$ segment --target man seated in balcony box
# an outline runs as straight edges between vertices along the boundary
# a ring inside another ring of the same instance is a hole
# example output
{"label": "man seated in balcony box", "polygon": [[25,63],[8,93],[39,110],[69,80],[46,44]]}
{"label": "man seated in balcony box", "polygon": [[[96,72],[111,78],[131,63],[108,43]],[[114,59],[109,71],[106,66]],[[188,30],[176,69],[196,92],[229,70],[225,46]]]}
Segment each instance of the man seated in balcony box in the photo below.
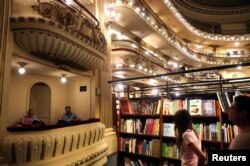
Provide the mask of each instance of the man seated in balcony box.
{"label": "man seated in balcony box", "polygon": [[71,107],[70,106],[66,106],[65,108],[65,112],[62,116],[60,120],[57,122],[60,124],[65,123],[69,123],[76,122],[77,121],[77,117],[76,114],[71,111]]}

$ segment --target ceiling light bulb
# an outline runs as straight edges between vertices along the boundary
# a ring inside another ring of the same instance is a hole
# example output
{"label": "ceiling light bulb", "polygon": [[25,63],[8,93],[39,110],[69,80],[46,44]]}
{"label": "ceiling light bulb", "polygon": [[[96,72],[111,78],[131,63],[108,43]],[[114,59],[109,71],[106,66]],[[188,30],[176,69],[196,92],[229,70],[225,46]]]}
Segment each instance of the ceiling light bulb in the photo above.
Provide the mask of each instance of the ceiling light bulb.
{"label": "ceiling light bulb", "polygon": [[67,5],[71,5],[72,4],[72,0],[66,0],[66,3]]}
{"label": "ceiling light bulb", "polygon": [[157,95],[159,91],[157,90],[159,89],[153,89],[152,92],[153,95]]}
{"label": "ceiling light bulb", "polygon": [[61,83],[66,83],[67,81],[67,79],[63,76],[61,79]]}
{"label": "ceiling light bulb", "polygon": [[18,69],[19,74],[23,75],[24,74],[26,70],[22,67]]}
{"label": "ceiling light bulb", "polygon": [[20,67],[18,70],[19,74],[23,75],[24,74],[26,70],[25,71],[24,66],[28,65],[27,64],[26,62],[19,62],[17,63],[21,66]]}

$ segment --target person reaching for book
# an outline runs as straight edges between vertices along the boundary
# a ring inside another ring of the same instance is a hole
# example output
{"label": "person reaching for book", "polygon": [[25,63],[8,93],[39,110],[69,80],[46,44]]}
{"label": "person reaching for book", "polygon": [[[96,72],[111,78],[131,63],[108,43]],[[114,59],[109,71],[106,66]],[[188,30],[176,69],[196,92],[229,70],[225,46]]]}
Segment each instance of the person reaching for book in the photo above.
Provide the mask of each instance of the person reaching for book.
{"label": "person reaching for book", "polygon": [[201,166],[205,165],[205,159],[206,161],[205,155],[201,149],[201,142],[196,132],[192,127],[192,119],[190,114],[187,110],[183,109],[178,111],[177,111],[174,116],[175,129],[177,145],[180,151],[181,165],[184,166]]}

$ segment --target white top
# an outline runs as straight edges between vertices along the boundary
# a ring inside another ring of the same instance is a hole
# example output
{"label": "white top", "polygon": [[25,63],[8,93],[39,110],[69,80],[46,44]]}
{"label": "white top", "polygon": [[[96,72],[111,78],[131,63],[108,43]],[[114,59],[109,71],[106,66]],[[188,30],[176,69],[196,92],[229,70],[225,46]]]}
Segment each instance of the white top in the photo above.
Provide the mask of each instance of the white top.
{"label": "white top", "polygon": [[193,150],[188,147],[188,144],[192,143],[196,144],[201,150],[201,142],[197,137],[193,130],[188,129],[188,130],[185,131],[182,136],[183,142],[180,149],[180,154],[181,158],[182,166],[196,166],[198,163],[198,157],[193,151]]}

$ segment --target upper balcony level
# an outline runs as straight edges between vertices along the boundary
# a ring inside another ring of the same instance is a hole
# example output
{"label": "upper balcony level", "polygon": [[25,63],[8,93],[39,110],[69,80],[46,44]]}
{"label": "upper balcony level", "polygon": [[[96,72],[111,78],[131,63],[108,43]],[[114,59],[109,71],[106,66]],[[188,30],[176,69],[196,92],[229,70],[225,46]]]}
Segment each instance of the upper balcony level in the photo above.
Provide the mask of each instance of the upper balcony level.
{"label": "upper balcony level", "polygon": [[13,0],[13,10],[11,18],[11,29],[14,34],[14,39],[17,45],[22,49],[32,55],[55,63],[57,65],[61,65],[76,69],[83,71],[87,71],[96,69],[101,66],[106,60],[106,52],[107,42],[99,26],[99,22],[95,17],[83,4],[76,0],[69,4],[62,0],[52,1],[46,1],[26,0],[28,1]]}

